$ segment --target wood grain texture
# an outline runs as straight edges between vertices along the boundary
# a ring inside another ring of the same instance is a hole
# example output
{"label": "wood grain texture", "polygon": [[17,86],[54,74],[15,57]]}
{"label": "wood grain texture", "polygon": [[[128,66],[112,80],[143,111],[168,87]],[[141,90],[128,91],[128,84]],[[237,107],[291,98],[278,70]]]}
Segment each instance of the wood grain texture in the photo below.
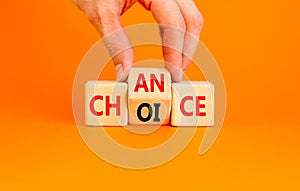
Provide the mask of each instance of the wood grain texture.
{"label": "wood grain texture", "polygon": [[212,83],[206,82],[181,82],[179,83],[172,83],[172,103],[171,124],[174,126],[214,126],[214,87]]}
{"label": "wood grain texture", "polygon": [[[91,126],[128,126],[128,120],[127,97],[127,83],[116,82],[108,81],[90,81],[86,83],[85,92],[85,121],[86,125]],[[99,113],[97,116],[95,112]]]}

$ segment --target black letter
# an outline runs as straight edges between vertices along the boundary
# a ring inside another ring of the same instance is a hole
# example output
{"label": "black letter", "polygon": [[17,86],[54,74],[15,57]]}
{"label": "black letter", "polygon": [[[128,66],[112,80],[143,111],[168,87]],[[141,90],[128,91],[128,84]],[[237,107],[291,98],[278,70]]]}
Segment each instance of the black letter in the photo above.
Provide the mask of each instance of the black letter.
{"label": "black letter", "polygon": [[159,111],[160,103],[154,103],[155,111],[155,115],[154,122],[160,122],[159,113]]}
{"label": "black letter", "polygon": [[[152,108],[150,104],[146,103],[142,103],[138,108],[137,113],[137,115],[140,121],[141,120],[142,122],[146,122],[150,120],[152,116]],[[144,119],[142,115],[141,114],[141,113],[143,107],[147,107],[148,109],[148,116],[145,118]]]}

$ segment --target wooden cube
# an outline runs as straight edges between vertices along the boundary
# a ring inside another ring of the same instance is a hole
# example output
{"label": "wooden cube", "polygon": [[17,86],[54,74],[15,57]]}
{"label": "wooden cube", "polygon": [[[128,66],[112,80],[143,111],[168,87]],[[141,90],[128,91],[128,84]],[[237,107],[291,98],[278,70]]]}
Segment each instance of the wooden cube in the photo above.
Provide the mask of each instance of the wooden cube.
{"label": "wooden cube", "polygon": [[129,74],[128,81],[128,101],[129,123],[132,124],[168,124],[170,119],[171,101],[171,80],[170,73],[166,69],[162,68],[132,68]]}
{"label": "wooden cube", "polygon": [[172,83],[172,103],[171,124],[174,126],[214,126],[214,87],[212,83],[206,82],[181,82],[179,83]]}
{"label": "wooden cube", "polygon": [[128,125],[128,121],[127,98],[127,83],[116,82],[104,81],[90,81],[86,83],[85,90],[85,121],[86,125],[91,126],[124,126]]}

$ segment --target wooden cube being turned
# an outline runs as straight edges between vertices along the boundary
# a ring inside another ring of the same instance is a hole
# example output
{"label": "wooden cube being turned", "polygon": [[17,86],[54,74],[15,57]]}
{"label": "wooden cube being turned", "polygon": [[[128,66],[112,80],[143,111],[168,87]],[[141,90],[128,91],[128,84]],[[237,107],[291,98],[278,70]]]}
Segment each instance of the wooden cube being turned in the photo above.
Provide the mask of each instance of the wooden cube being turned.
{"label": "wooden cube being turned", "polygon": [[85,90],[85,121],[86,125],[91,126],[124,126],[128,125],[128,120],[127,97],[127,83],[116,82],[104,81],[90,81],[86,83]]}
{"label": "wooden cube being turned", "polygon": [[132,68],[129,74],[128,81],[128,101],[129,123],[132,124],[168,124],[170,119],[171,101],[171,80],[170,73],[166,69],[162,68]]}
{"label": "wooden cube being turned", "polygon": [[171,124],[174,126],[214,126],[214,87],[212,83],[206,82],[181,82],[179,83],[172,83],[172,103]]}

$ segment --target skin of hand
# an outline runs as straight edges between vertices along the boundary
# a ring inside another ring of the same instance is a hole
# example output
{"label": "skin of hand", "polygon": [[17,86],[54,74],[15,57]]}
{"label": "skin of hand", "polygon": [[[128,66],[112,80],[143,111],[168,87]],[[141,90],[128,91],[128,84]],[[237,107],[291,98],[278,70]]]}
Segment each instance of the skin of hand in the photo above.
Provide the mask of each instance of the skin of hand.
{"label": "skin of hand", "polygon": [[134,58],[134,53],[132,48],[120,21],[120,16],[134,4],[138,2],[148,10],[152,12],[153,16],[160,26],[163,46],[163,53],[165,61],[165,67],[171,72],[172,81],[177,82],[181,81],[184,69],[185,71],[189,65],[197,47],[198,41],[204,22],[202,15],[192,0],[73,0],[74,3],[84,12],[88,19],[95,27],[101,36],[112,57],[116,67],[117,81],[125,81],[128,76],[129,70],[133,64]]}

